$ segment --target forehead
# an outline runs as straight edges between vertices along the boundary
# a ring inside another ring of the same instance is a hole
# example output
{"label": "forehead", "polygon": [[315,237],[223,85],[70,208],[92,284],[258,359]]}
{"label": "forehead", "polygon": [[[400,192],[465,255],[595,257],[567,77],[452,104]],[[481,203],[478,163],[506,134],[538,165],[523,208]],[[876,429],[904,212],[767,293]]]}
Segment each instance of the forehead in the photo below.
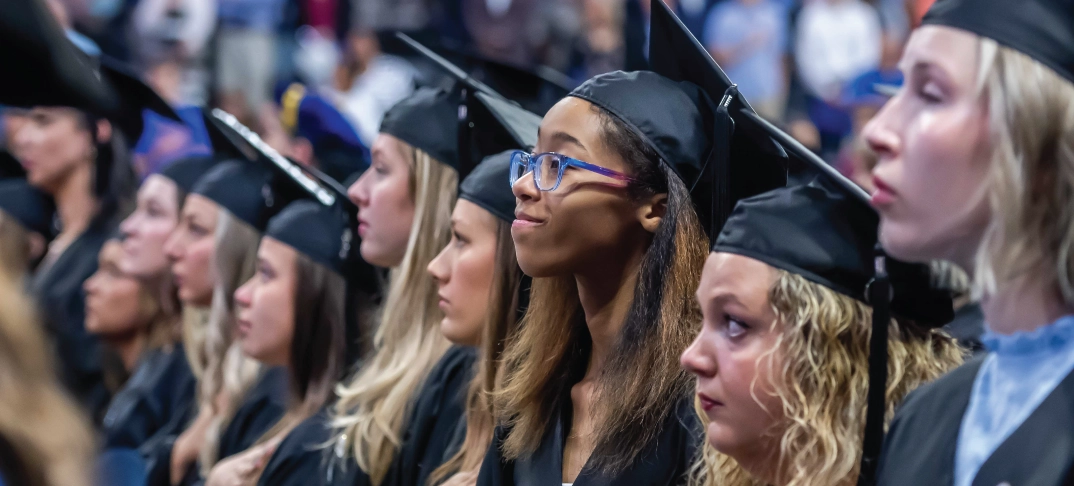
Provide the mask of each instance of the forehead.
{"label": "forehead", "polygon": [[290,246],[270,236],[265,236],[261,241],[258,251],[258,257],[267,261],[273,265],[283,265],[296,262],[297,251]]}
{"label": "forehead", "polygon": [[539,143],[543,146],[553,142],[554,137],[559,133],[564,133],[577,139],[590,150],[592,145],[596,145],[600,138],[600,124],[596,109],[590,102],[571,96],[562,99],[547,112],[542,121],[539,132],[540,139]]}
{"label": "forehead", "polygon": [[189,194],[183,208],[183,214],[198,219],[214,219],[217,215],[219,207],[215,202],[208,198],[199,194]]}
{"label": "forehead", "polygon": [[149,198],[167,198],[174,195],[177,190],[176,184],[170,179],[159,174],[150,174],[142,185],[139,193]]}
{"label": "forehead", "polygon": [[722,252],[714,252],[709,255],[703,270],[700,286],[698,293],[698,299],[703,302],[724,295],[733,295],[740,301],[748,305],[753,304],[760,305],[767,301],[768,292],[775,282],[776,272],[772,267],[760,261],[737,254]]}
{"label": "forehead", "polygon": [[941,69],[954,79],[961,82],[972,83],[976,74],[978,63],[978,37],[972,33],[951,27],[927,25],[916,29],[910,38],[905,49],[901,63],[902,69],[907,71],[920,64],[930,65]]}

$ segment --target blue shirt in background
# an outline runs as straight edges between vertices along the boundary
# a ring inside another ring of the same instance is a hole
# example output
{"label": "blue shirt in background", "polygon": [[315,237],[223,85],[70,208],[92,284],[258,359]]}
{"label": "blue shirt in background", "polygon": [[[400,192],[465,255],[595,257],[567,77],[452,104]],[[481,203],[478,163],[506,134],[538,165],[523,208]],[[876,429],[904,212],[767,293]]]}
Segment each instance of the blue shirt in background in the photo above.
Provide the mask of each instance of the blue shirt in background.
{"label": "blue shirt in background", "polygon": [[741,45],[760,39],[757,46],[750,49],[733,63],[721,63],[729,78],[738,85],[739,90],[747,100],[759,102],[769,101],[783,95],[785,77],[784,73],[783,56],[787,48],[787,9],[784,1],[776,0],[760,0],[750,5],[738,0],[725,0],[715,5],[709,13],[704,30],[704,44],[708,49],[738,50]]}
{"label": "blue shirt in background", "polygon": [[282,21],[285,0],[218,0],[218,17],[221,27],[240,28],[270,32],[274,31],[278,28]]}

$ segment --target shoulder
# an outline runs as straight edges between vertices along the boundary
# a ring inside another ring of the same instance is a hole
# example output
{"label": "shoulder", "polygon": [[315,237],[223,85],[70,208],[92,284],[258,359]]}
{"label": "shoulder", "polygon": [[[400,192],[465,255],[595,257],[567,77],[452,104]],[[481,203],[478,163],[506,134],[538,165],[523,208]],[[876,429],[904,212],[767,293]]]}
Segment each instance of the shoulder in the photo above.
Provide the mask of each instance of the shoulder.
{"label": "shoulder", "polygon": [[962,395],[968,396],[972,388],[973,383],[986,355],[973,358],[954,370],[939,378],[916,389],[908,394],[897,411],[896,418],[910,417],[933,411],[937,407],[947,408],[954,399]]}
{"label": "shoulder", "polygon": [[465,379],[469,377],[472,369],[477,359],[477,352],[476,348],[467,346],[452,346],[446,351],[444,355],[432,369],[427,380],[427,385],[440,384],[456,380],[461,377]]}

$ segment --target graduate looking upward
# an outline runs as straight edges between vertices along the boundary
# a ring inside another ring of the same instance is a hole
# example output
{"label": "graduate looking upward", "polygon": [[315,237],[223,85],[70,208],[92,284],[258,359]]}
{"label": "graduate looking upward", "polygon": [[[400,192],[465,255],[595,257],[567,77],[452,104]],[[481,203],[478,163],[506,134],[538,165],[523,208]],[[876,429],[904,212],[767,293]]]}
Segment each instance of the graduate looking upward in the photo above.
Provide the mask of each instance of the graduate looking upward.
{"label": "graduate looking upward", "polygon": [[987,327],[981,340],[988,352],[911,396],[893,420],[880,463],[879,485],[912,484],[994,485],[1000,482],[1041,485],[1069,484],[1074,457],[1074,415],[1070,414],[1074,382],[1074,280],[1072,194],[1074,190],[1074,5],[1064,1],[1042,0],[1019,2],[942,0],[935,3],[910,38],[900,65],[908,81],[866,127],[864,136],[880,158],[872,173],[877,187],[871,202],[881,215],[880,241],[893,256],[916,261],[943,259],[954,261],[972,274]]}
{"label": "graduate looking upward", "polygon": [[[703,265],[714,206],[727,197],[711,170],[713,161],[741,151],[753,154],[769,184],[782,185],[786,178],[766,151],[767,136],[732,141],[727,130],[727,111],[717,108],[730,84],[719,68],[684,69],[687,62],[671,42],[654,42],[651,57],[676,59],[656,71],[616,72],[593,77],[553,107],[542,120],[535,154],[516,154],[512,161],[513,190],[517,200],[512,235],[520,268],[533,279],[531,298],[519,335],[506,350],[503,389],[496,395],[500,427],[482,466],[478,484],[679,484],[685,479],[700,438],[689,377],[679,366],[676,354],[685,349],[700,317],[691,298]],[[673,14],[654,3],[654,18],[674,19]],[[735,100],[733,110],[750,109],[742,100]],[[654,19],[654,38],[660,32]]]}

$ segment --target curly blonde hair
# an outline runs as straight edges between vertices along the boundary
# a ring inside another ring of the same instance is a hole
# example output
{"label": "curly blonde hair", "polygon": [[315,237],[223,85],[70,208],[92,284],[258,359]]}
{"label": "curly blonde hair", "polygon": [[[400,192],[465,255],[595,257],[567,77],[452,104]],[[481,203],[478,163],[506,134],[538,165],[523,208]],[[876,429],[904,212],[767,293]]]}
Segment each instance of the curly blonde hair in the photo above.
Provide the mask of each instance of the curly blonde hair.
{"label": "curly blonde hair", "polygon": [[[868,362],[872,312],[866,304],[778,268],[776,281],[770,291],[769,300],[781,332],[776,345],[759,359],[766,360],[774,371],[773,386],[783,405],[777,468],[783,484],[788,486],[825,485],[853,485],[857,478],[863,437],[868,385]],[[889,327],[889,348],[886,421],[891,419],[895,407],[910,391],[956,367],[963,361],[963,351],[953,339],[942,332],[899,323],[893,319]],[[706,443],[702,456],[695,465],[690,484],[732,486],[765,484],[748,474],[732,457],[721,454]]]}

